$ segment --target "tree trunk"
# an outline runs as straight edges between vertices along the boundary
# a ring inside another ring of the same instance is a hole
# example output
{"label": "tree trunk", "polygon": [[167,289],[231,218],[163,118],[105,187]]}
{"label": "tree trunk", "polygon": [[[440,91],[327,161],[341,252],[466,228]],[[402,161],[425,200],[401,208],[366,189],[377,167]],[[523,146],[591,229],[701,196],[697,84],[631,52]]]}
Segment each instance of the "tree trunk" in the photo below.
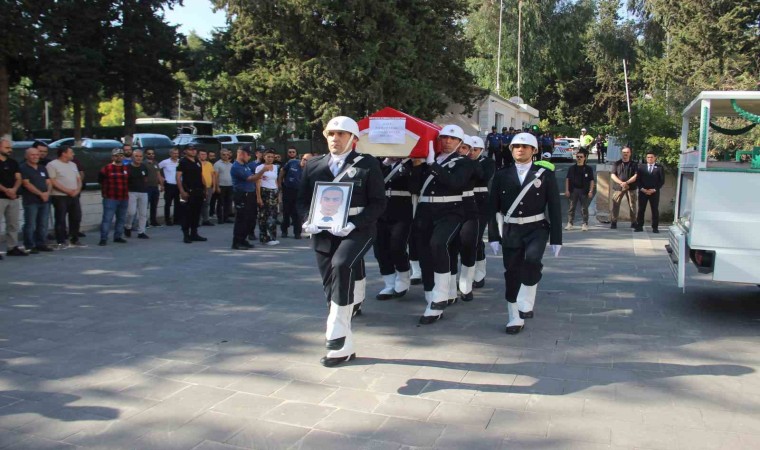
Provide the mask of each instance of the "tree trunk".
{"label": "tree trunk", "polygon": [[132,144],[132,139],[136,129],[136,115],[135,96],[127,86],[124,93],[124,143],[128,144]]}
{"label": "tree trunk", "polygon": [[63,94],[57,91],[53,96],[52,101],[51,121],[52,127],[52,136],[53,140],[57,140],[62,138],[63,112],[64,105],[64,101]]}
{"label": "tree trunk", "polygon": [[82,136],[82,103],[77,99],[73,99],[73,136],[75,140],[75,146],[79,146],[81,142]]}
{"label": "tree trunk", "polygon": [[93,126],[95,113],[94,106],[94,100],[92,95],[88,94],[85,98],[84,111],[84,127],[83,132],[84,136],[89,137],[93,137]]}
{"label": "tree trunk", "polygon": [[4,136],[11,133],[10,109],[9,100],[9,74],[5,59],[4,57],[0,57],[0,136]]}

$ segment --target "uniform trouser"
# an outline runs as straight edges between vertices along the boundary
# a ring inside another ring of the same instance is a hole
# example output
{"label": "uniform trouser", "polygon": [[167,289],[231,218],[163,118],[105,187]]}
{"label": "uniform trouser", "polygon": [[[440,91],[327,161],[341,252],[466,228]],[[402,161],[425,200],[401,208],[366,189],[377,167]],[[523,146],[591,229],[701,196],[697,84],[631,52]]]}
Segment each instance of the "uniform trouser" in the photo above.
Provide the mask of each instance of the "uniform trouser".
{"label": "uniform trouser", "polygon": [[[74,240],[78,239],[79,230],[81,219],[81,208],[79,205],[79,198],[65,195],[60,196],[56,195],[51,195],[51,202],[54,208],[56,241],[59,245],[65,243],[68,235]],[[68,216],[68,234],[66,221]]]}
{"label": "uniform trouser", "polygon": [[157,218],[157,208],[160,196],[159,186],[149,186],[147,188],[149,211],[149,220],[151,225],[155,225],[158,223]]}
{"label": "uniform trouser", "polygon": [[130,231],[136,223],[136,231],[140,234],[145,233],[148,209],[148,192],[129,192],[129,196],[127,216],[125,224],[125,228],[130,229]]}
{"label": "uniform trouser", "polygon": [[640,191],[638,195],[638,204],[637,227],[643,227],[647,203],[650,203],[651,212],[652,228],[657,230],[659,223],[659,202],[660,192],[658,189],[653,195],[647,195]]}
{"label": "uniform trouser", "polygon": [[424,291],[432,291],[435,285],[434,274],[451,273],[451,264],[450,245],[457,234],[461,223],[460,217],[454,216],[446,216],[434,221],[430,218],[420,215],[419,210],[413,226],[422,274]]}
{"label": "uniform trouser", "polygon": [[0,199],[0,218],[4,218],[6,230],[6,241],[8,250],[18,246],[18,231],[19,225],[20,203],[20,199]]}
{"label": "uniform trouser", "polygon": [[477,242],[476,261],[482,261],[486,259],[485,244],[483,240],[486,227],[487,227],[488,220],[487,216],[479,215]]}
{"label": "uniform trouser", "polygon": [[103,208],[102,217],[100,228],[100,240],[107,240],[111,227],[115,217],[114,229],[114,239],[118,239],[122,237],[129,203],[128,199],[121,200],[105,198],[102,201]]}
{"label": "uniform trouser", "polygon": [[624,198],[627,199],[629,210],[629,215],[631,222],[635,224],[637,221],[637,193],[635,190],[627,189],[628,190],[615,191],[613,192],[611,214],[611,222],[616,223],[618,220],[620,208],[622,202]]}
{"label": "uniform trouser", "polygon": [[599,162],[604,163],[606,159],[606,155],[607,151],[605,150],[598,150],[598,160]]}
{"label": "uniform trouser", "polygon": [[24,224],[23,231],[24,245],[27,250],[37,247],[41,247],[46,245],[46,239],[48,228],[48,223],[50,208],[50,202],[43,203],[34,203],[24,205]]}
{"label": "uniform trouser", "polygon": [[329,235],[332,240],[330,252],[315,251],[317,264],[322,277],[326,299],[337,306],[344,306],[354,304],[354,282],[364,278],[363,261],[362,259],[372,245],[373,237],[371,233],[354,231],[344,238],[340,238]]}
{"label": "uniform trouser", "polygon": [[574,224],[575,212],[577,203],[581,203],[581,212],[583,224],[588,224],[589,220],[589,213],[588,209],[592,199],[588,195],[587,190],[574,188],[570,194],[568,214],[568,224]]}
{"label": "uniform trouser", "polygon": [[475,264],[477,253],[478,241],[480,226],[479,218],[475,216],[463,222],[459,234],[459,254],[462,266],[473,267]]}
{"label": "uniform trouser", "polygon": [[[173,218],[173,223],[176,224],[180,223],[180,216],[179,200],[180,202],[179,190],[176,184],[165,183],[164,200],[164,216],[167,223]],[[174,205],[173,215],[172,213],[172,204]]]}
{"label": "uniform trouser", "polygon": [[255,221],[256,213],[256,194],[253,192],[242,192],[238,191],[233,193],[233,197],[235,210],[235,219],[233,231],[233,243],[237,244],[245,241],[251,227],[250,222]]}
{"label": "uniform trouser", "polygon": [[204,188],[206,194],[202,203],[201,212],[201,220],[204,222],[208,222],[210,217],[210,212],[211,198],[215,192],[212,186]]}
{"label": "uniform trouser", "polygon": [[219,195],[212,187],[209,203],[209,214],[210,216],[214,216],[217,212],[217,208],[219,201]]}
{"label": "uniform trouser", "polygon": [[406,220],[381,219],[377,223],[377,236],[373,246],[374,253],[379,265],[381,275],[391,275],[397,272],[406,272],[410,270],[409,255],[407,252],[407,247],[411,230],[411,222]]}
{"label": "uniform trouser", "polygon": [[495,165],[495,166],[497,170],[503,167],[504,161],[503,154],[501,150],[502,149],[492,149],[494,150],[489,150],[489,153],[494,155]]}
{"label": "uniform trouser", "polygon": [[277,229],[276,225],[278,210],[278,191],[274,189],[261,188],[261,197],[264,204],[259,206],[258,218],[260,233],[260,242],[265,243],[276,239],[277,235]]}
{"label": "uniform trouser", "polygon": [[414,230],[413,223],[410,226],[410,231],[408,241],[408,253],[410,261],[419,261],[419,256],[418,247],[416,243],[416,236]]}
{"label": "uniform trouser", "polygon": [[505,223],[504,236],[502,243],[505,284],[505,299],[511,303],[515,303],[522,283],[528,286],[536,285],[541,277],[542,259],[549,237],[549,232],[544,222],[532,224],[518,225]]}
{"label": "uniform trouser", "polygon": [[180,216],[182,220],[182,231],[185,236],[197,235],[198,234],[197,230],[199,225],[202,207],[204,199],[204,188],[198,188],[188,192],[189,196],[186,202],[180,202],[179,206],[180,212]]}
{"label": "uniform trouser", "polygon": [[282,189],[283,219],[281,225],[281,230],[284,236],[288,231],[288,229],[292,224],[293,228],[293,232],[294,236],[301,236],[301,229],[302,221],[298,213],[297,206],[297,195],[298,191],[297,188],[290,188],[286,187]]}
{"label": "uniform trouser", "polygon": [[233,201],[233,191],[232,186],[219,186],[220,191],[218,195],[218,201],[216,207],[216,213],[219,223],[223,223],[229,218],[232,209]]}

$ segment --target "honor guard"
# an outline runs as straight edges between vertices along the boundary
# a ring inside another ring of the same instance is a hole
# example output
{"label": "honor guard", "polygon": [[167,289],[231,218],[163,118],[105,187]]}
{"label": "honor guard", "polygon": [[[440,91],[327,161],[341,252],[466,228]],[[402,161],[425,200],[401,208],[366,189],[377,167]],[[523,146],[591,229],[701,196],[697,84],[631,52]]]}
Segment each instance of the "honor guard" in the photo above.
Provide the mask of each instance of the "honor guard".
{"label": "honor guard", "polygon": [[558,257],[562,242],[560,199],[556,180],[553,172],[532,162],[533,153],[538,151],[537,139],[529,133],[520,133],[515,136],[510,145],[510,150],[515,161],[514,165],[498,172],[494,175],[489,196],[489,210],[492,214],[489,225],[489,244],[496,255],[502,246],[505,282],[505,297],[508,303],[509,320],[506,327],[506,334],[517,334],[524,328],[524,314],[518,309],[517,298],[521,285],[534,286],[540,281],[543,266],[541,261],[548,241],[554,253]]}
{"label": "honor guard", "polygon": [[410,264],[407,249],[413,216],[412,199],[409,182],[412,168],[412,160],[387,158],[383,162],[383,171],[387,204],[385,211],[377,222],[377,235],[374,245],[374,251],[385,287],[376,295],[377,300],[386,300],[404,296],[409,288],[410,284]]}
{"label": "honor guard", "polygon": [[382,171],[376,158],[358,153],[352,149],[358,140],[359,131],[357,123],[351,118],[340,116],[330,120],[323,132],[328,144],[329,154],[310,159],[304,168],[297,203],[300,217],[308,218],[316,181],[353,183],[348,221],[345,227],[340,223],[335,225],[329,230],[322,230],[307,221],[301,228],[312,235],[312,246],[315,251],[318,267],[323,280],[323,286],[329,307],[326,329],[326,341],[327,355],[321,359],[321,365],[332,367],[355,358],[351,322],[356,296],[355,285],[359,277],[358,272],[363,272],[363,257],[370,248],[376,233],[376,222],[386,208],[386,199]]}
{"label": "honor guard", "polygon": [[450,285],[449,305],[455,302],[457,297],[457,287],[456,274],[459,261],[461,258],[461,269],[458,286],[464,302],[473,300],[472,287],[477,249],[477,239],[479,228],[479,214],[474,191],[475,183],[482,175],[479,164],[469,158],[472,151],[472,136],[466,136],[464,141],[458,150],[459,155],[464,158],[464,163],[470,165],[471,176],[463,191],[463,201],[464,217],[457,235],[453,241],[451,253],[453,258],[452,263],[452,277]]}
{"label": "honor guard", "polygon": [[462,129],[455,125],[447,125],[438,133],[442,151],[436,158],[431,144],[427,159],[415,159],[412,180],[415,192],[419,190],[419,200],[414,217],[413,230],[420,260],[427,307],[420,320],[420,324],[430,324],[439,319],[447,305],[450,293],[451,265],[449,246],[459,230],[460,225],[464,219],[463,200],[462,194],[471,176],[471,165],[457,153],[457,149],[461,146],[465,136]]}
{"label": "honor guard", "polygon": [[[483,140],[479,137],[473,136],[471,140],[472,150],[469,157],[478,164],[479,168],[473,189],[478,212],[478,221],[477,250],[475,264],[471,281],[472,288],[481,288],[485,286],[486,264],[485,245],[483,239],[485,230],[488,223],[489,216],[488,211],[488,187],[494,175],[496,169],[494,161],[485,153]],[[460,278],[460,291],[465,294],[462,284],[462,278],[465,272],[463,268]]]}

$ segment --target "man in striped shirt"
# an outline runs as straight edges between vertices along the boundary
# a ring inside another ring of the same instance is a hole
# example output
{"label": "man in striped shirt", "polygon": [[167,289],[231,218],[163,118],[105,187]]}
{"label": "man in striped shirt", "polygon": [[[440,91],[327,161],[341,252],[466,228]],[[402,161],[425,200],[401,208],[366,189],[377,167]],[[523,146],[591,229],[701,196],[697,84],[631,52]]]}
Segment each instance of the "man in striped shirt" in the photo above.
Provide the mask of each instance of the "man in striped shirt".
{"label": "man in striped shirt", "polygon": [[100,184],[103,201],[103,212],[101,226],[100,225],[101,238],[99,244],[101,246],[106,246],[108,237],[114,216],[116,217],[114,232],[114,242],[119,243],[124,243],[128,242],[122,236],[129,202],[128,185],[128,168],[123,165],[124,154],[122,148],[112,149],[112,162],[101,169],[99,173],[98,180]]}

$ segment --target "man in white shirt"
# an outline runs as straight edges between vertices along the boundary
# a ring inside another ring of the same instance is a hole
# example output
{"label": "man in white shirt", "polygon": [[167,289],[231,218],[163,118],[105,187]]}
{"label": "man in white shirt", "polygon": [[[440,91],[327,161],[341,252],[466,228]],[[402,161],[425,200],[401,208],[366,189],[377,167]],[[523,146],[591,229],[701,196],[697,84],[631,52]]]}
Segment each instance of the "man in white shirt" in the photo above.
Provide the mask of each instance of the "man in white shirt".
{"label": "man in white shirt", "polygon": [[73,162],[74,152],[71,147],[62,147],[57,150],[58,158],[48,163],[46,167],[53,186],[51,200],[54,208],[55,222],[55,235],[57,243],[60,247],[66,246],[67,236],[66,217],[68,216],[69,225],[68,230],[68,236],[74,245],[78,244],[79,230],[81,219],[81,211],[78,197],[82,189],[82,180],[76,164]]}
{"label": "man in white shirt", "polygon": [[216,173],[214,190],[218,196],[217,209],[216,213],[219,224],[228,223],[234,223],[229,217],[232,209],[232,202],[233,186],[231,174],[232,163],[231,161],[231,151],[227,149],[222,149],[219,160],[214,163],[214,170]]}
{"label": "man in white shirt", "polygon": [[[178,215],[179,210],[178,205],[180,199],[179,192],[176,182],[176,170],[179,163],[179,150],[175,147],[170,150],[170,157],[160,162],[159,167],[161,176],[160,181],[164,189],[164,214],[166,225],[171,226],[176,223],[180,223],[180,219]],[[174,207],[173,215],[172,210],[172,203]]]}

